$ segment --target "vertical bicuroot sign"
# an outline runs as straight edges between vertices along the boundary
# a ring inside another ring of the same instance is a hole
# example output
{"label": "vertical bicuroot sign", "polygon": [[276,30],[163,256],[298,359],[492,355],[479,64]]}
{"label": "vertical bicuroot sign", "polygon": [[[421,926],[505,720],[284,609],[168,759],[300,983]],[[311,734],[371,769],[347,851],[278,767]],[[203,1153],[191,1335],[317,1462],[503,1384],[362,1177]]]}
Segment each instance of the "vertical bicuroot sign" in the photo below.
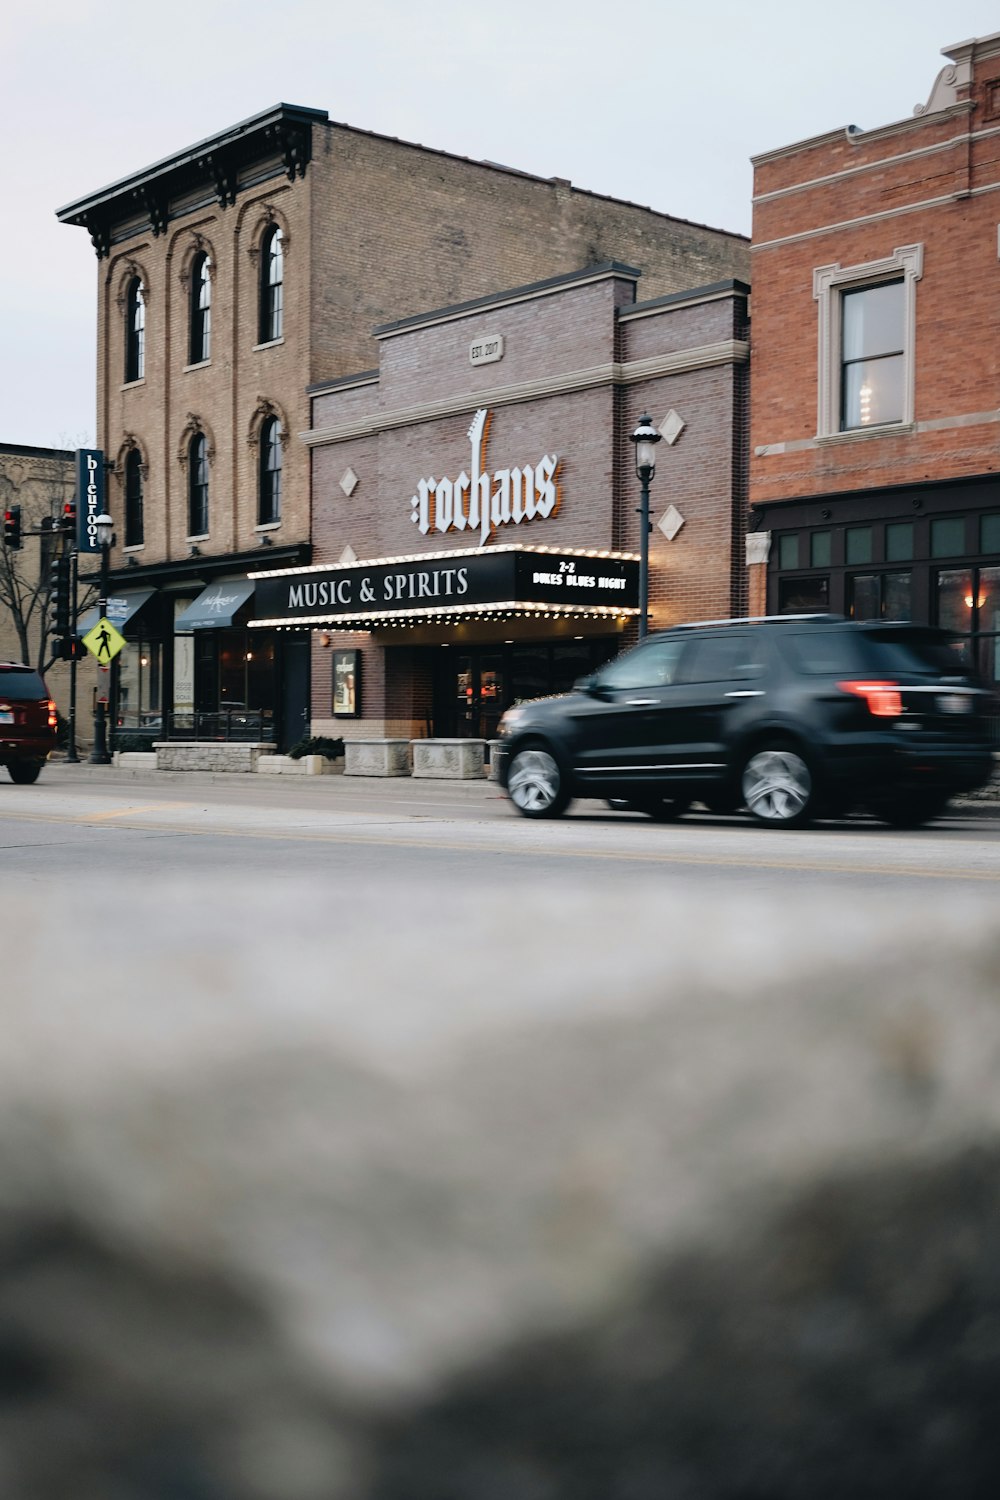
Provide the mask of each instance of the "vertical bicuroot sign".
{"label": "vertical bicuroot sign", "polygon": [[105,456],[102,450],[78,449],[77,453],[76,470],[78,531],[77,544],[80,553],[98,554],[100,550],[96,525],[97,517],[105,512]]}

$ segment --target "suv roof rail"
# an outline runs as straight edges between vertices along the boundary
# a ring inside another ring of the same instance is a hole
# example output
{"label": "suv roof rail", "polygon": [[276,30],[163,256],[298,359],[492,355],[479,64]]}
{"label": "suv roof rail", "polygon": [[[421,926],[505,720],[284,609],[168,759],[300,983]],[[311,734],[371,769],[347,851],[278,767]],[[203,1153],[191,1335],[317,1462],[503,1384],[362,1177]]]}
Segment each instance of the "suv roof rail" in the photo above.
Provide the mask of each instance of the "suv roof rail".
{"label": "suv roof rail", "polygon": [[740,626],[761,623],[809,622],[818,623],[844,623],[847,617],[833,613],[802,613],[793,614],[768,615],[749,617],[731,617],[680,623],[666,629],[683,630],[722,626]]}

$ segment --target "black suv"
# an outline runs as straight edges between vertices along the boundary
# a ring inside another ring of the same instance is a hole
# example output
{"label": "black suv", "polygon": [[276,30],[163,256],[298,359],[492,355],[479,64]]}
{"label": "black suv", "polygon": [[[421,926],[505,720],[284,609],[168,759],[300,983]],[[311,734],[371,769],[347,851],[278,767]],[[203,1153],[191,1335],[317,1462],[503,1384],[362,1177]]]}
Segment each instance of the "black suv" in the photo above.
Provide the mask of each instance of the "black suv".
{"label": "black suv", "polygon": [[57,739],[57,720],[56,707],[40,674],[26,665],[0,662],[0,766],[6,766],[12,781],[23,785],[35,782]]}
{"label": "black suv", "polygon": [[696,800],[719,813],[744,807],[764,825],[787,828],[802,826],[816,816],[840,816],[860,804],[894,826],[917,826],[940,814],[951,795],[979,787],[989,779],[993,764],[989,734],[994,697],[965,667],[946,632],[910,624],[854,623],[835,615],[778,617],[681,626],[656,634],[579,682],[569,695],[524,703],[507,711],[499,726],[497,777],[522,815],[537,818],[559,816],[574,795],[605,798],[664,820],[679,817]]}

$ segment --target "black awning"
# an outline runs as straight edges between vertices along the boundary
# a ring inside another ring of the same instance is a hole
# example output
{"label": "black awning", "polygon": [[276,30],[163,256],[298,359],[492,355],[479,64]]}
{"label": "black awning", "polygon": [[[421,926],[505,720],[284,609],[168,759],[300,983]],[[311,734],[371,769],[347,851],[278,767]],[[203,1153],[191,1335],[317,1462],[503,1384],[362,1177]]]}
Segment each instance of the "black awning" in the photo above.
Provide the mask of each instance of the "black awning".
{"label": "black awning", "polygon": [[196,630],[227,627],[231,625],[237,612],[254,595],[255,585],[253,581],[244,577],[239,579],[217,581],[207,586],[202,592],[174,621],[175,632],[182,633]]}

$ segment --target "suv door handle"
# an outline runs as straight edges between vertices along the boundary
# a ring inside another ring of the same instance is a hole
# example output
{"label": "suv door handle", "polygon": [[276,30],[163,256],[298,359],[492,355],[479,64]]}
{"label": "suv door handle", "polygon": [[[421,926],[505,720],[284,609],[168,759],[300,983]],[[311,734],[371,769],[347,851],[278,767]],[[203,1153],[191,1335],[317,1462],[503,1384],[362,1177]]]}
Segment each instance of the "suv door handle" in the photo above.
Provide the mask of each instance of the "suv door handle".
{"label": "suv door handle", "polygon": [[626,706],[654,706],[658,704],[659,700],[655,698],[639,698],[641,699],[626,700]]}
{"label": "suv door handle", "polygon": [[724,695],[728,698],[750,698],[764,695],[763,690],[738,690],[728,692]]}

